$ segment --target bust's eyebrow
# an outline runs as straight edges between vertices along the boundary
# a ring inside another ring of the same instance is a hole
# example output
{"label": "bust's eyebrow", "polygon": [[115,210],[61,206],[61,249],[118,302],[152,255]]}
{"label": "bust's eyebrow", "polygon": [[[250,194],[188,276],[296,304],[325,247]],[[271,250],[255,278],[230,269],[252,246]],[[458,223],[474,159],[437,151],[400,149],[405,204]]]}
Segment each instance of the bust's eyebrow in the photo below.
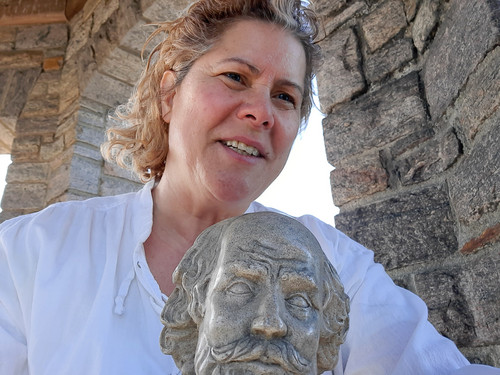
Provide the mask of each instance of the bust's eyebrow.
{"label": "bust's eyebrow", "polygon": [[297,272],[292,270],[288,270],[281,273],[279,277],[283,290],[287,292],[299,291],[310,292],[314,292],[318,290],[318,286],[315,281],[313,277],[307,274],[301,272]]}
{"label": "bust's eyebrow", "polygon": [[256,266],[250,266],[243,262],[233,262],[228,268],[231,273],[238,277],[242,277],[252,281],[262,280],[267,275],[267,271],[264,267]]}

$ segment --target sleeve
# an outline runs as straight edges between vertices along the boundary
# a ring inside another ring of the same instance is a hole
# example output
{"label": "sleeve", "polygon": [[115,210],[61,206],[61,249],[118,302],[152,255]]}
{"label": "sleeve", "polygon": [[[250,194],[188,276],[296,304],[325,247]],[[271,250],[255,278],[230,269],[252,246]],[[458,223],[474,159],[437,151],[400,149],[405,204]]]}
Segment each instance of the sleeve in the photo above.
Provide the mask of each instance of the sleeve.
{"label": "sleeve", "polygon": [[23,314],[17,292],[13,275],[12,265],[9,258],[7,246],[4,237],[4,231],[0,229],[0,374],[5,375],[19,375],[28,374],[27,349],[27,344],[23,321]]}

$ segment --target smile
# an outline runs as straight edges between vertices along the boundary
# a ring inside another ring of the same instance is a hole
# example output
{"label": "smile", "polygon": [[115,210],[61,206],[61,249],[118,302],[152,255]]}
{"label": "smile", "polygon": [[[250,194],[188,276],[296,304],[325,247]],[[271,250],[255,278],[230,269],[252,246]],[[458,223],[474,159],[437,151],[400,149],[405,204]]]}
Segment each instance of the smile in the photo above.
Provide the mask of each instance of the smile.
{"label": "smile", "polygon": [[250,156],[259,157],[261,156],[260,152],[254,147],[246,145],[247,144],[238,141],[232,140],[230,141],[222,141],[223,144],[242,155]]}

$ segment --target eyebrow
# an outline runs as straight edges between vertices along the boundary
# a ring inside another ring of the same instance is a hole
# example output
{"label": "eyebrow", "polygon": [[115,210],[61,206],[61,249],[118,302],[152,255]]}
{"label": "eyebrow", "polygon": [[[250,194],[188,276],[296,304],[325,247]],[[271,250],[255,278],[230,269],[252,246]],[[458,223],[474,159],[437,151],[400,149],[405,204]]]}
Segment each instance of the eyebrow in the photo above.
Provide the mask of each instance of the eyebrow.
{"label": "eyebrow", "polygon": [[[260,69],[246,60],[242,58],[238,57],[230,57],[225,59],[224,59],[219,62],[220,64],[225,63],[231,63],[229,62],[237,63],[243,65],[245,65],[252,73],[256,75],[260,74]],[[300,85],[292,81],[286,79],[282,79],[277,82],[279,85],[290,86],[296,89],[300,92],[302,96],[304,91],[303,89]]]}
{"label": "eyebrow", "polygon": [[295,271],[286,271],[281,273],[280,280],[284,288],[289,291],[298,290],[298,289],[310,292],[318,291],[318,286],[314,280],[314,278],[306,274],[298,273]]}
{"label": "eyebrow", "polygon": [[229,267],[229,271],[238,277],[242,277],[253,281],[263,279],[267,273],[264,267],[250,267],[246,264],[241,262],[234,262]]}

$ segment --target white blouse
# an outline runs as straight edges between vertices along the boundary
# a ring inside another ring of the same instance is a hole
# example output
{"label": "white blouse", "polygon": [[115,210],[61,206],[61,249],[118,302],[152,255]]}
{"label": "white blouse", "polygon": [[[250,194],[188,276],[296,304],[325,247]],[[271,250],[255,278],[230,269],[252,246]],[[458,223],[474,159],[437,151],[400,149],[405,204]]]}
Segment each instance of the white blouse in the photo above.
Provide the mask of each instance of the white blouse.
{"label": "white blouse", "polygon": [[[81,374],[151,374],[166,375],[179,373],[172,358],[161,353],[158,338],[163,327],[159,317],[166,300],[147,265],[143,245],[152,229],[152,183],[148,183],[141,191],[118,196],[55,204],[38,213],[15,218],[0,225],[0,375]],[[469,364],[452,342],[438,334],[427,320],[427,309],[423,301],[413,294],[395,285],[380,265],[373,262],[373,253],[326,224],[311,216],[297,218],[314,233],[328,257],[337,270],[351,301],[350,326],[346,341],[341,348],[341,358],[334,371],[335,375],[418,374],[455,374],[454,370],[464,367],[458,374],[500,374],[500,370]],[[247,212],[272,210],[254,202]]]}

